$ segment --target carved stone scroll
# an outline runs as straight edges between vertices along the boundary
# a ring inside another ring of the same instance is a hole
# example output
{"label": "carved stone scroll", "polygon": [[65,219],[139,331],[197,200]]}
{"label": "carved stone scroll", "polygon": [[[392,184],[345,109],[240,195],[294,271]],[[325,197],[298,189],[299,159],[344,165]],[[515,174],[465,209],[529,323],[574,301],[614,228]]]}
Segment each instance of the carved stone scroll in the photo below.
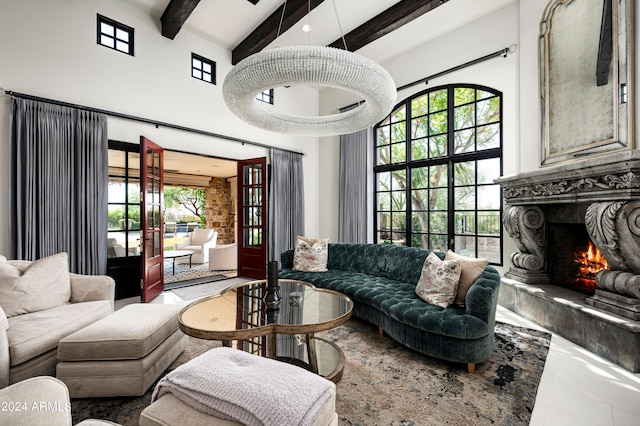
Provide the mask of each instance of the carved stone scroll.
{"label": "carved stone scroll", "polygon": [[585,217],[585,225],[590,237],[606,258],[611,270],[615,270],[640,274],[640,200],[629,201],[601,202],[592,204],[588,207]]}
{"label": "carved stone scroll", "polygon": [[512,266],[505,276],[527,283],[548,283],[549,279],[546,273],[545,266],[545,234],[546,230],[544,213],[538,206],[510,206],[505,209],[503,224],[507,232],[516,243],[520,251],[512,254],[511,259]]}
{"label": "carved stone scroll", "polygon": [[588,207],[585,217],[585,224],[591,239],[603,254],[609,264],[610,269],[600,272],[596,277],[596,284],[600,289],[634,298],[640,298],[640,200],[626,202],[618,201],[593,203]]}

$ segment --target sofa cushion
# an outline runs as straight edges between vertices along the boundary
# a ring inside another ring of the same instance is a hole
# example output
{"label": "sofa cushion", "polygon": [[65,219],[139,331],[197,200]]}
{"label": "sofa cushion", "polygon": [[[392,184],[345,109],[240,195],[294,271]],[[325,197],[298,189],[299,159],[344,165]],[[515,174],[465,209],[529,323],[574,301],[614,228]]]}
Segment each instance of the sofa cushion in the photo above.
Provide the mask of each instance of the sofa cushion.
{"label": "sofa cushion", "polygon": [[454,301],[460,278],[461,269],[461,265],[459,260],[442,261],[436,254],[432,252],[428,256],[423,265],[421,276],[416,287],[415,292],[419,297],[427,302],[443,308],[447,308]]}
{"label": "sofa cushion", "polygon": [[70,300],[71,293],[67,254],[63,252],[31,262],[20,262],[6,261],[0,263],[0,304],[8,317],[53,308],[62,305]]}
{"label": "sofa cushion", "polygon": [[460,255],[450,250],[448,250],[444,260],[459,260],[461,264],[461,272],[460,279],[454,303],[463,307],[465,306],[465,299],[469,289],[480,275],[483,273],[488,263],[488,259],[478,258],[472,258]]}
{"label": "sofa cushion", "polygon": [[190,245],[202,245],[208,242],[212,238],[215,231],[212,229],[194,229],[191,236],[191,240]]}
{"label": "sofa cushion", "polygon": [[328,254],[328,239],[313,239],[301,236],[298,236],[293,259],[293,269],[298,271],[311,272],[323,272],[327,270]]}
{"label": "sofa cushion", "polygon": [[11,357],[11,366],[15,366],[57,347],[60,340],[69,335],[110,314],[111,310],[111,303],[107,300],[64,305],[46,310],[15,316],[9,319],[9,328],[7,332]]}

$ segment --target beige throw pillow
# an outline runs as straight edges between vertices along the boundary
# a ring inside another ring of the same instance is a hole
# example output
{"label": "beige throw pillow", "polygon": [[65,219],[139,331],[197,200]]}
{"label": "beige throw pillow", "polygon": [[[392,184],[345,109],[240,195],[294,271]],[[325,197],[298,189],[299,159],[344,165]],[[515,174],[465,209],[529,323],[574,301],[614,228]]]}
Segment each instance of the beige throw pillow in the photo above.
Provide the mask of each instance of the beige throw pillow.
{"label": "beige throw pillow", "polygon": [[461,272],[460,281],[454,303],[462,307],[465,307],[465,300],[469,289],[475,281],[483,272],[488,263],[488,259],[466,257],[449,250],[445,256],[445,260],[459,260],[461,264]]}
{"label": "beige throw pillow", "polygon": [[323,272],[327,271],[328,253],[328,238],[322,239],[313,239],[301,236],[298,236],[294,253],[293,266],[292,270],[307,272]]}
{"label": "beige throw pillow", "polygon": [[23,268],[24,262],[16,262],[16,265],[12,265],[13,261],[9,261],[0,263],[0,304],[8,318],[16,315],[48,309],[59,306],[69,302],[71,294],[67,254],[64,252],[29,263],[27,267]]}
{"label": "beige throw pillow", "polygon": [[458,260],[443,261],[432,251],[425,260],[420,277],[415,290],[416,294],[422,299],[429,303],[443,308],[447,308],[454,301],[460,277],[461,266]]}

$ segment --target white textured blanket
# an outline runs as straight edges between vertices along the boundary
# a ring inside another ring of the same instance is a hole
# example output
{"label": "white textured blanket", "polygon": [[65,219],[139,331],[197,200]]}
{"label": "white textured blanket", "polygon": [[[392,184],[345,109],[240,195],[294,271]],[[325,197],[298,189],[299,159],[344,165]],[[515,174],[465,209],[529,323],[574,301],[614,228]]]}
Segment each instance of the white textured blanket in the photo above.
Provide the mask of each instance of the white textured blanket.
{"label": "white textured blanket", "polygon": [[223,347],[210,350],[175,369],[160,380],[153,392],[152,402],[166,393],[171,393],[184,402],[198,410],[223,419],[236,421],[247,425],[266,426],[299,425],[313,425],[323,406],[332,396],[335,391],[335,384],[317,375],[296,366],[266,358],[255,356],[239,350]]}

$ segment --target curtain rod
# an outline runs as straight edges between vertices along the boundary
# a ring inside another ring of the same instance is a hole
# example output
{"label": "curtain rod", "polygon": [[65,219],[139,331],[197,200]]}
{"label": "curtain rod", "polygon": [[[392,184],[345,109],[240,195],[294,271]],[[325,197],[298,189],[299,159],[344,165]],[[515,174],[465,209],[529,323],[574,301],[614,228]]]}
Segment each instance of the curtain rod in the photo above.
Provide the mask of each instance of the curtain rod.
{"label": "curtain rod", "polygon": [[482,62],[500,56],[502,56],[506,58],[508,53],[515,51],[515,45],[511,45],[511,46],[486,55],[467,62],[445,70],[413,82],[404,85],[397,88],[398,91],[423,83],[428,84],[430,80],[459,70]]}
{"label": "curtain rod", "polygon": [[[507,54],[515,51],[516,46],[515,44],[508,47],[489,54],[456,66],[426,77],[404,85],[397,88],[397,92],[416,85],[424,83],[428,84],[430,80],[459,70],[499,56],[507,57]],[[343,112],[359,105],[366,101],[359,101],[361,102],[354,103],[338,109],[339,112]]]}
{"label": "curtain rod", "polygon": [[99,113],[114,117],[155,125],[157,129],[159,126],[222,139],[238,143],[278,150],[302,155],[306,154],[297,151],[276,147],[261,143],[207,131],[184,126],[126,114],[66,102],[44,98],[3,89],[0,88],[8,96],[37,101],[49,103],[56,105],[74,108],[92,112]]}

